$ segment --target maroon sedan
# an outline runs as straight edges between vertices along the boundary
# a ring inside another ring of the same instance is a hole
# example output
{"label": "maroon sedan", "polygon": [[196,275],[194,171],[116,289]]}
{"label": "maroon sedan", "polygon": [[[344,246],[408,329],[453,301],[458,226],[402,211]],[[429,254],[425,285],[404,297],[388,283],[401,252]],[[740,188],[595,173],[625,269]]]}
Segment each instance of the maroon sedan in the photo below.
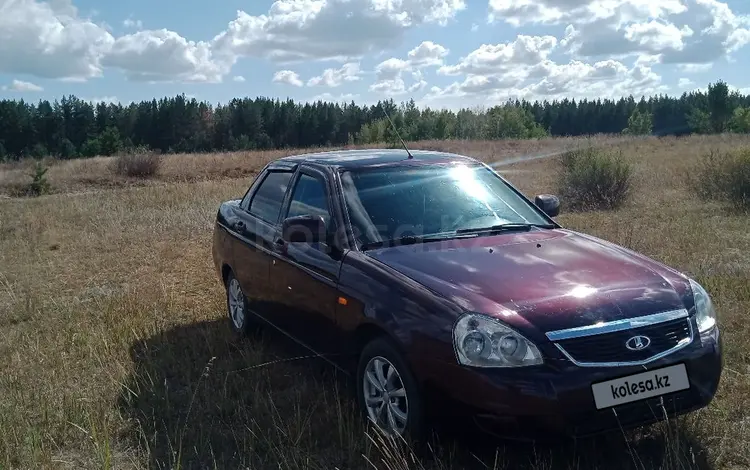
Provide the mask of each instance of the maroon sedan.
{"label": "maroon sedan", "polygon": [[297,155],[276,160],[263,169],[242,199],[223,202],[218,211],[213,242],[213,259],[226,289],[229,324],[239,334],[268,322],[306,348],[356,372],[358,400],[365,415],[385,431],[419,437],[428,414],[448,410],[473,419],[492,432],[515,437],[541,431],[577,436],[644,425],[709,405],[716,391],[722,371],[721,343],[716,314],[706,291],[695,281],[676,270],[615,244],[563,228],[552,219],[560,211],[557,197],[540,194],[533,203],[487,165],[461,155],[427,151],[359,150]]}

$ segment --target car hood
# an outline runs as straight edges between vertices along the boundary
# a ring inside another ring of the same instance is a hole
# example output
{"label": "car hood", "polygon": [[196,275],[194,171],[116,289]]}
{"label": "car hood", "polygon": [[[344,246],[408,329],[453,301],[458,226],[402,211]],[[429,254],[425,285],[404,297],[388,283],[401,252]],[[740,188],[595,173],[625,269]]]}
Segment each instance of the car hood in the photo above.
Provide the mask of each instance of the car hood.
{"label": "car hood", "polygon": [[689,281],[678,272],[637,253],[597,238],[564,229],[544,230],[533,231],[384,248],[366,252],[370,256],[453,301],[465,310],[487,313],[519,327],[530,324],[544,332],[639,316],[686,307],[690,293]]}

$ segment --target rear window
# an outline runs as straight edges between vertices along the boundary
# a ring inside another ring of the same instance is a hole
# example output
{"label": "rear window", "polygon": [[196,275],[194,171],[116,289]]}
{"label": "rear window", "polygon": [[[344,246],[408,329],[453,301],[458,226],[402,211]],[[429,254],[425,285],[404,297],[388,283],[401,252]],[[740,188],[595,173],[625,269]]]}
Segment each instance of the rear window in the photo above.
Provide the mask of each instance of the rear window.
{"label": "rear window", "polygon": [[283,201],[292,173],[290,172],[270,172],[263,180],[252,198],[249,209],[250,213],[267,222],[274,224],[278,222],[279,215]]}

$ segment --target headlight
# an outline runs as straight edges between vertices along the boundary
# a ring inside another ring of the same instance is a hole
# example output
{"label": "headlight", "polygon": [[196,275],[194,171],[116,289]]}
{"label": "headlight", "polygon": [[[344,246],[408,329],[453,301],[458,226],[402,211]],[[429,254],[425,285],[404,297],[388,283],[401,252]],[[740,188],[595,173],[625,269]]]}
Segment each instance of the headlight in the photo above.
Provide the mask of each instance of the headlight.
{"label": "headlight", "polygon": [[710,297],[703,287],[695,281],[691,279],[689,279],[694,298],[697,325],[700,333],[703,333],[712,329],[717,324],[717,316]]}
{"label": "headlight", "polygon": [[480,314],[466,314],[458,320],[454,328],[453,335],[454,346],[460,364],[478,367],[517,367],[543,364],[543,360],[538,348],[534,344],[512,329],[491,317]]}

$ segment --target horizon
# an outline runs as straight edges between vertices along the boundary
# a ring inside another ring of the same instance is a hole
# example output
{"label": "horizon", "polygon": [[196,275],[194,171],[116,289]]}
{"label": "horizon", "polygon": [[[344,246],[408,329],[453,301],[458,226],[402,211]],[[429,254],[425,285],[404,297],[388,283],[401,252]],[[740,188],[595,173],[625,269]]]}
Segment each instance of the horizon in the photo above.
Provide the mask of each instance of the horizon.
{"label": "horizon", "polygon": [[[340,101],[334,101],[322,99],[311,100],[296,100],[290,97],[252,95],[236,96],[225,101],[211,102],[183,92],[172,95],[156,96],[133,101],[116,101],[105,99],[86,99],[73,94],[67,94],[50,98],[25,99],[21,97],[0,97],[0,101],[22,101],[26,103],[35,105],[45,101],[51,104],[67,99],[74,98],[93,105],[101,103],[116,105],[127,107],[133,104],[137,105],[141,103],[174,99],[181,96],[188,101],[196,100],[197,103],[215,107],[225,107],[235,100],[269,100],[282,103],[290,101],[299,106],[312,105],[318,103],[340,105],[353,105],[363,108],[377,107],[379,103],[391,102],[398,107],[414,101],[417,109],[423,110],[429,108],[434,111],[448,110],[455,113],[459,111],[469,111],[481,113],[498,106],[512,106],[516,103],[545,106],[557,104],[565,100],[577,103],[591,103],[595,102],[610,103],[633,100],[637,103],[663,98],[679,100],[686,96],[708,93],[708,85],[727,82],[719,78],[716,82],[712,82],[705,86],[673,94],[666,92],[640,96],[628,95],[616,97],[557,97],[553,99],[546,99],[508,98],[504,101],[489,105],[485,104],[478,104],[468,107],[450,108],[440,107],[420,106],[413,97],[403,97],[398,100],[392,97],[384,97],[373,103],[361,103],[356,100]],[[730,95],[734,93],[743,98],[750,96],[750,88],[740,89],[727,84]]]}
{"label": "horizon", "polygon": [[679,96],[720,79],[742,94],[750,93],[747,65],[750,61],[750,3],[742,0],[669,0],[655,5],[641,0],[581,0],[568,7],[549,0],[464,1],[446,0],[377,1],[373,0],[285,0],[251,3],[233,1],[218,5],[170,0],[155,4],[140,0],[124,4],[99,4],[91,0],[0,0],[0,32],[0,99],[22,99],[33,102],[71,95],[89,102],[138,102],[181,94],[208,103],[226,103],[235,97],[269,97],[298,102],[352,102],[368,106],[389,98],[397,102],[414,99],[418,107],[451,110],[504,103],[507,99],[545,100],[635,97],[660,95]]}

